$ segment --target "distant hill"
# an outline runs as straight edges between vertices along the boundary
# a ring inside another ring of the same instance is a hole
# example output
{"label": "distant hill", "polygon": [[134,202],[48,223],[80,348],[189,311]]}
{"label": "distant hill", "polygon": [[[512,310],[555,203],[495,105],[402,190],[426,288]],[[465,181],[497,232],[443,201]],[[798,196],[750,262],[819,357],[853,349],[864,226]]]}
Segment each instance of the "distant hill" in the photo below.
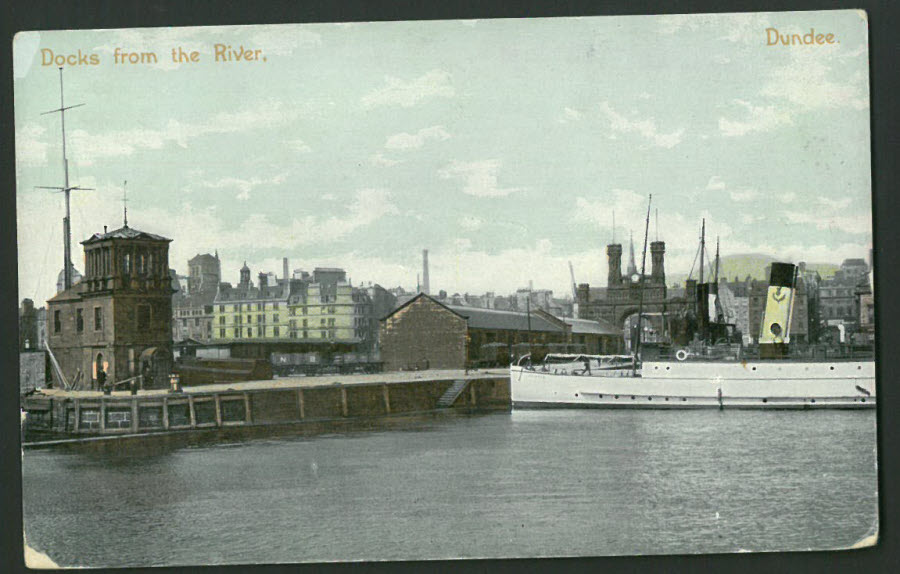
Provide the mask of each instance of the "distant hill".
{"label": "distant hill", "polygon": [[[771,256],[763,254],[734,254],[720,257],[719,277],[732,282],[736,277],[743,281],[748,275],[753,279],[766,280],[765,272],[766,266],[777,259]],[[807,263],[807,269],[817,271],[823,279],[830,278],[839,269],[839,265],[828,263]],[[687,277],[686,273],[667,275],[667,284],[671,285],[676,284],[682,285]],[[704,273],[711,273],[715,270],[706,267]],[[693,273],[696,280],[699,270],[695,268]]]}

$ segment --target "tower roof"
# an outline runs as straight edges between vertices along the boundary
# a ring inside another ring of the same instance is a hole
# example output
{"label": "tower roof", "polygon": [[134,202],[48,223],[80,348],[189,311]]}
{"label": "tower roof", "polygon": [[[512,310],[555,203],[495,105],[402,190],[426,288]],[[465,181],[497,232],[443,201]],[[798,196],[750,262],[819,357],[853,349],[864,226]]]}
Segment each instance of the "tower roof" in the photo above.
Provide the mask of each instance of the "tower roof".
{"label": "tower roof", "polygon": [[172,240],[159,235],[149,233],[134,229],[124,225],[123,227],[106,233],[96,233],[86,240],[80,242],[84,245],[95,243],[102,241],[114,239],[138,239],[161,242],[171,242]]}

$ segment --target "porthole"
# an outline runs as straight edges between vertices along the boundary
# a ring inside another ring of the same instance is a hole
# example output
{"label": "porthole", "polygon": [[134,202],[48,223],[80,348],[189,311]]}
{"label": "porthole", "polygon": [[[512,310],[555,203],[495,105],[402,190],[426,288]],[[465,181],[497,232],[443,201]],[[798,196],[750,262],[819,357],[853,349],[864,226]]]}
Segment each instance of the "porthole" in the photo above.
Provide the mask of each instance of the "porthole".
{"label": "porthole", "polygon": [[686,401],[686,398],[682,397],[682,401]]}
{"label": "porthole", "polygon": [[631,396],[631,399],[634,400],[635,398],[635,396]]}
{"label": "porthole", "polygon": [[767,403],[767,398],[763,398],[762,401],[763,403]]}
{"label": "porthole", "polygon": [[654,370],[658,370],[658,366],[654,366]]}
{"label": "porthole", "polygon": [[670,368],[668,365],[666,368],[667,371],[671,369]]}
{"label": "porthole", "polygon": [[811,399],[811,403],[815,403],[816,401],[815,399]]}
{"label": "porthole", "polygon": [[861,370],[861,365],[860,365],[856,368],[859,370]]}
{"label": "porthole", "polygon": [[578,397],[580,395],[577,393],[575,393],[575,397]]}
{"label": "porthole", "polygon": [[601,398],[602,400],[603,396],[602,393],[601,395],[600,393],[599,398]]}
{"label": "porthole", "polygon": [[652,397],[648,397],[648,401],[652,401]]}
{"label": "porthole", "polygon": [[619,395],[615,395],[614,398],[617,399],[619,398]]}
{"label": "porthole", "polygon": [[665,401],[669,401],[669,398],[667,397],[665,397]]}
{"label": "porthole", "polygon": [[831,370],[833,371],[834,370],[834,366],[831,366],[830,369]]}
{"label": "porthole", "polygon": [[755,371],[758,369],[756,367],[752,367],[752,370]]}
{"label": "porthole", "polygon": [[865,400],[867,399],[863,398],[862,397],[861,402],[865,403],[867,401]]}

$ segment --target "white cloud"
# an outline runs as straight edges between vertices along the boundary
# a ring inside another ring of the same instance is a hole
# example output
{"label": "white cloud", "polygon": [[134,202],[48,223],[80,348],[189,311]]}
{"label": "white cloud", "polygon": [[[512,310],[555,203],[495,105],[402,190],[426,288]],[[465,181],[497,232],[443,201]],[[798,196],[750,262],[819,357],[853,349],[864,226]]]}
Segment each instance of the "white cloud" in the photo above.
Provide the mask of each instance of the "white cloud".
{"label": "white cloud", "polygon": [[684,132],[683,128],[667,134],[659,133],[654,118],[640,119],[630,119],[614,111],[608,102],[602,102],[599,107],[601,112],[609,121],[613,130],[620,133],[636,133],[649,141],[652,145],[657,147],[672,148],[681,142]]}
{"label": "white cloud", "polygon": [[715,13],[711,14],[675,14],[658,17],[659,30],[662,34],[671,35],[686,31],[693,32],[701,32],[715,34],[718,39],[736,43],[753,44],[762,42],[765,34],[765,30],[770,24],[767,16],[763,14],[731,13]]}
{"label": "white cloud", "polygon": [[92,165],[96,159],[112,157],[130,156],[139,150],[160,149],[167,145],[175,144],[181,147],[187,147],[190,140],[206,135],[234,133],[280,125],[296,118],[300,113],[300,107],[288,107],[278,101],[271,100],[237,112],[221,112],[214,115],[204,123],[187,124],[171,119],[161,129],[132,128],[132,129],[93,134],[83,129],[77,129],[67,133],[69,143],[69,155],[72,160],[83,166]]}
{"label": "white cloud", "polygon": [[766,215],[760,215],[752,213],[745,213],[740,215],[740,219],[741,223],[746,224],[752,224],[766,219]]}
{"label": "white cloud", "polygon": [[567,123],[580,120],[583,116],[583,113],[579,110],[569,107],[565,107],[561,116],[558,121],[561,123]]}
{"label": "white cloud", "polygon": [[797,224],[812,224],[819,230],[838,230],[848,233],[871,236],[872,231],[871,224],[872,220],[871,216],[866,214],[858,215],[848,215],[840,213],[835,213],[829,214],[792,211],[783,213],[789,222]]}
{"label": "white cloud", "polygon": [[[612,215],[614,210],[617,223],[615,233],[616,243],[627,244],[630,232],[634,232],[636,251],[640,249],[637,239],[643,237],[645,219],[647,215],[648,197],[630,190],[615,189],[596,199],[576,198],[575,207],[571,215],[572,220],[588,222],[605,231],[605,241],[611,241],[613,236]],[[694,217],[688,218],[679,213],[661,211],[658,215],[653,214],[650,223],[650,237],[652,241],[658,226],[660,240],[665,241],[671,250],[682,250],[693,255],[699,242],[701,220],[706,219],[707,238],[717,236],[724,238],[732,237],[732,227],[714,217],[706,210],[702,210]],[[628,227],[637,224],[638,228]]]}
{"label": "white cloud", "polygon": [[240,201],[246,201],[250,199],[250,194],[248,190],[244,190],[239,193],[235,196],[236,199]]}
{"label": "white cloud", "polygon": [[432,70],[424,75],[409,81],[390,76],[385,77],[386,85],[363,96],[361,101],[364,108],[371,108],[388,105],[398,105],[402,107],[412,107],[424,100],[436,97],[451,97],[455,94],[449,73],[441,70]]}
{"label": "white cloud", "polygon": [[722,134],[728,137],[742,136],[754,132],[767,132],[775,129],[783,125],[791,124],[792,120],[790,114],[773,106],[755,106],[745,100],[734,100],[734,103],[746,109],[745,120],[731,120],[723,117],[719,117],[719,128]]}
{"label": "white cloud", "polygon": [[467,215],[460,218],[459,223],[460,227],[465,229],[472,230],[480,228],[483,224],[483,220],[477,217],[469,215]]}
{"label": "white cloud", "polygon": [[759,196],[759,194],[756,190],[752,189],[744,189],[740,190],[729,191],[729,194],[732,200],[738,202],[744,202],[751,201]]}
{"label": "white cloud", "polygon": [[500,188],[497,173],[501,165],[500,159],[490,159],[481,161],[465,162],[454,161],[449,165],[438,171],[439,176],[446,179],[460,179],[464,181],[463,193],[478,197],[504,197],[521,190],[523,188]]}
{"label": "white cloud", "polygon": [[826,57],[816,52],[797,50],[790,64],[776,68],[771,71],[769,79],[760,92],[765,96],[784,99],[804,110],[847,108],[861,110],[869,108],[868,89],[865,73],[861,72],[835,80],[830,79],[831,69],[822,59]]}
{"label": "white cloud", "polygon": [[307,153],[311,151],[310,146],[306,144],[303,140],[299,139],[294,139],[285,141],[285,144],[293,150],[299,153]]}
{"label": "white cloud", "polygon": [[384,148],[398,150],[421,148],[428,140],[442,141],[450,139],[451,135],[445,130],[443,126],[439,125],[421,129],[416,134],[400,133],[388,137]]}
{"label": "white cloud", "polygon": [[369,161],[372,165],[384,167],[390,167],[402,163],[402,160],[398,160],[386,157],[381,152],[377,152],[370,157]]}
{"label": "white cloud", "polygon": [[795,201],[797,196],[795,192],[789,192],[785,193],[779,194],[778,195],[779,200],[783,203],[792,203]]}
{"label": "white cloud", "polygon": [[834,200],[824,197],[819,197],[818,200],[821,204],[828,208],[836,210],[844,209],[850,206],[853,202],[853,198],[847,197],[838,200]]}
{"label": "white cloud", "polygon": [[24,166],[42,166],[47,164],[47,152],[49,144],[42,140],[41,136],[46,132],[46,128],[30,122],[20,129],[16,131],[15,137],[16,159],[17,165]]}
{"label": "white cloud", "polygon": [[[286,172],[269,178],[253,177],[249,179],[245,179],[233,177],[225,177],[212,181],[204,181],[199,184],[202,187],[213,189],[232,188],[238,188],[242,193],[242,195],[248,194],[253,188],[263,185],[278,185],[285,182],[287,178]],[[237,196],[240,199],[249,199],[249,194],[244,197]]]}
{"label": "white cloud", "polygon": [[718,176],[715,175],[710,178],[708,183],[705,190],[715,191],[716,190],[722,190],[726,188],[725,182]]}

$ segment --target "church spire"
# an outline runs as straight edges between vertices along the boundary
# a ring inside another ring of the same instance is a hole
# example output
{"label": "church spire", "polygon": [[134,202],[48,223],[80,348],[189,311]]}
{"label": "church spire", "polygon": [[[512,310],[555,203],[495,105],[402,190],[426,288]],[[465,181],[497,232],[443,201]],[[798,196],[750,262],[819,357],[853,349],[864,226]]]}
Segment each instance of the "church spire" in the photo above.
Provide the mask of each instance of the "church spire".
{"label": "church spire", "polygon": [[637,270],[636,265],[633,238],[633,232],[632,230],[630,240],[630,250],[628,267],[627,272],[628,276],[630,277],[637,274]]}
{"label": "church spire", "polygon": [[123,205],[124,227],[126,228],[128,227],[127,214],[127,180],[125,180],[123,184]]}

